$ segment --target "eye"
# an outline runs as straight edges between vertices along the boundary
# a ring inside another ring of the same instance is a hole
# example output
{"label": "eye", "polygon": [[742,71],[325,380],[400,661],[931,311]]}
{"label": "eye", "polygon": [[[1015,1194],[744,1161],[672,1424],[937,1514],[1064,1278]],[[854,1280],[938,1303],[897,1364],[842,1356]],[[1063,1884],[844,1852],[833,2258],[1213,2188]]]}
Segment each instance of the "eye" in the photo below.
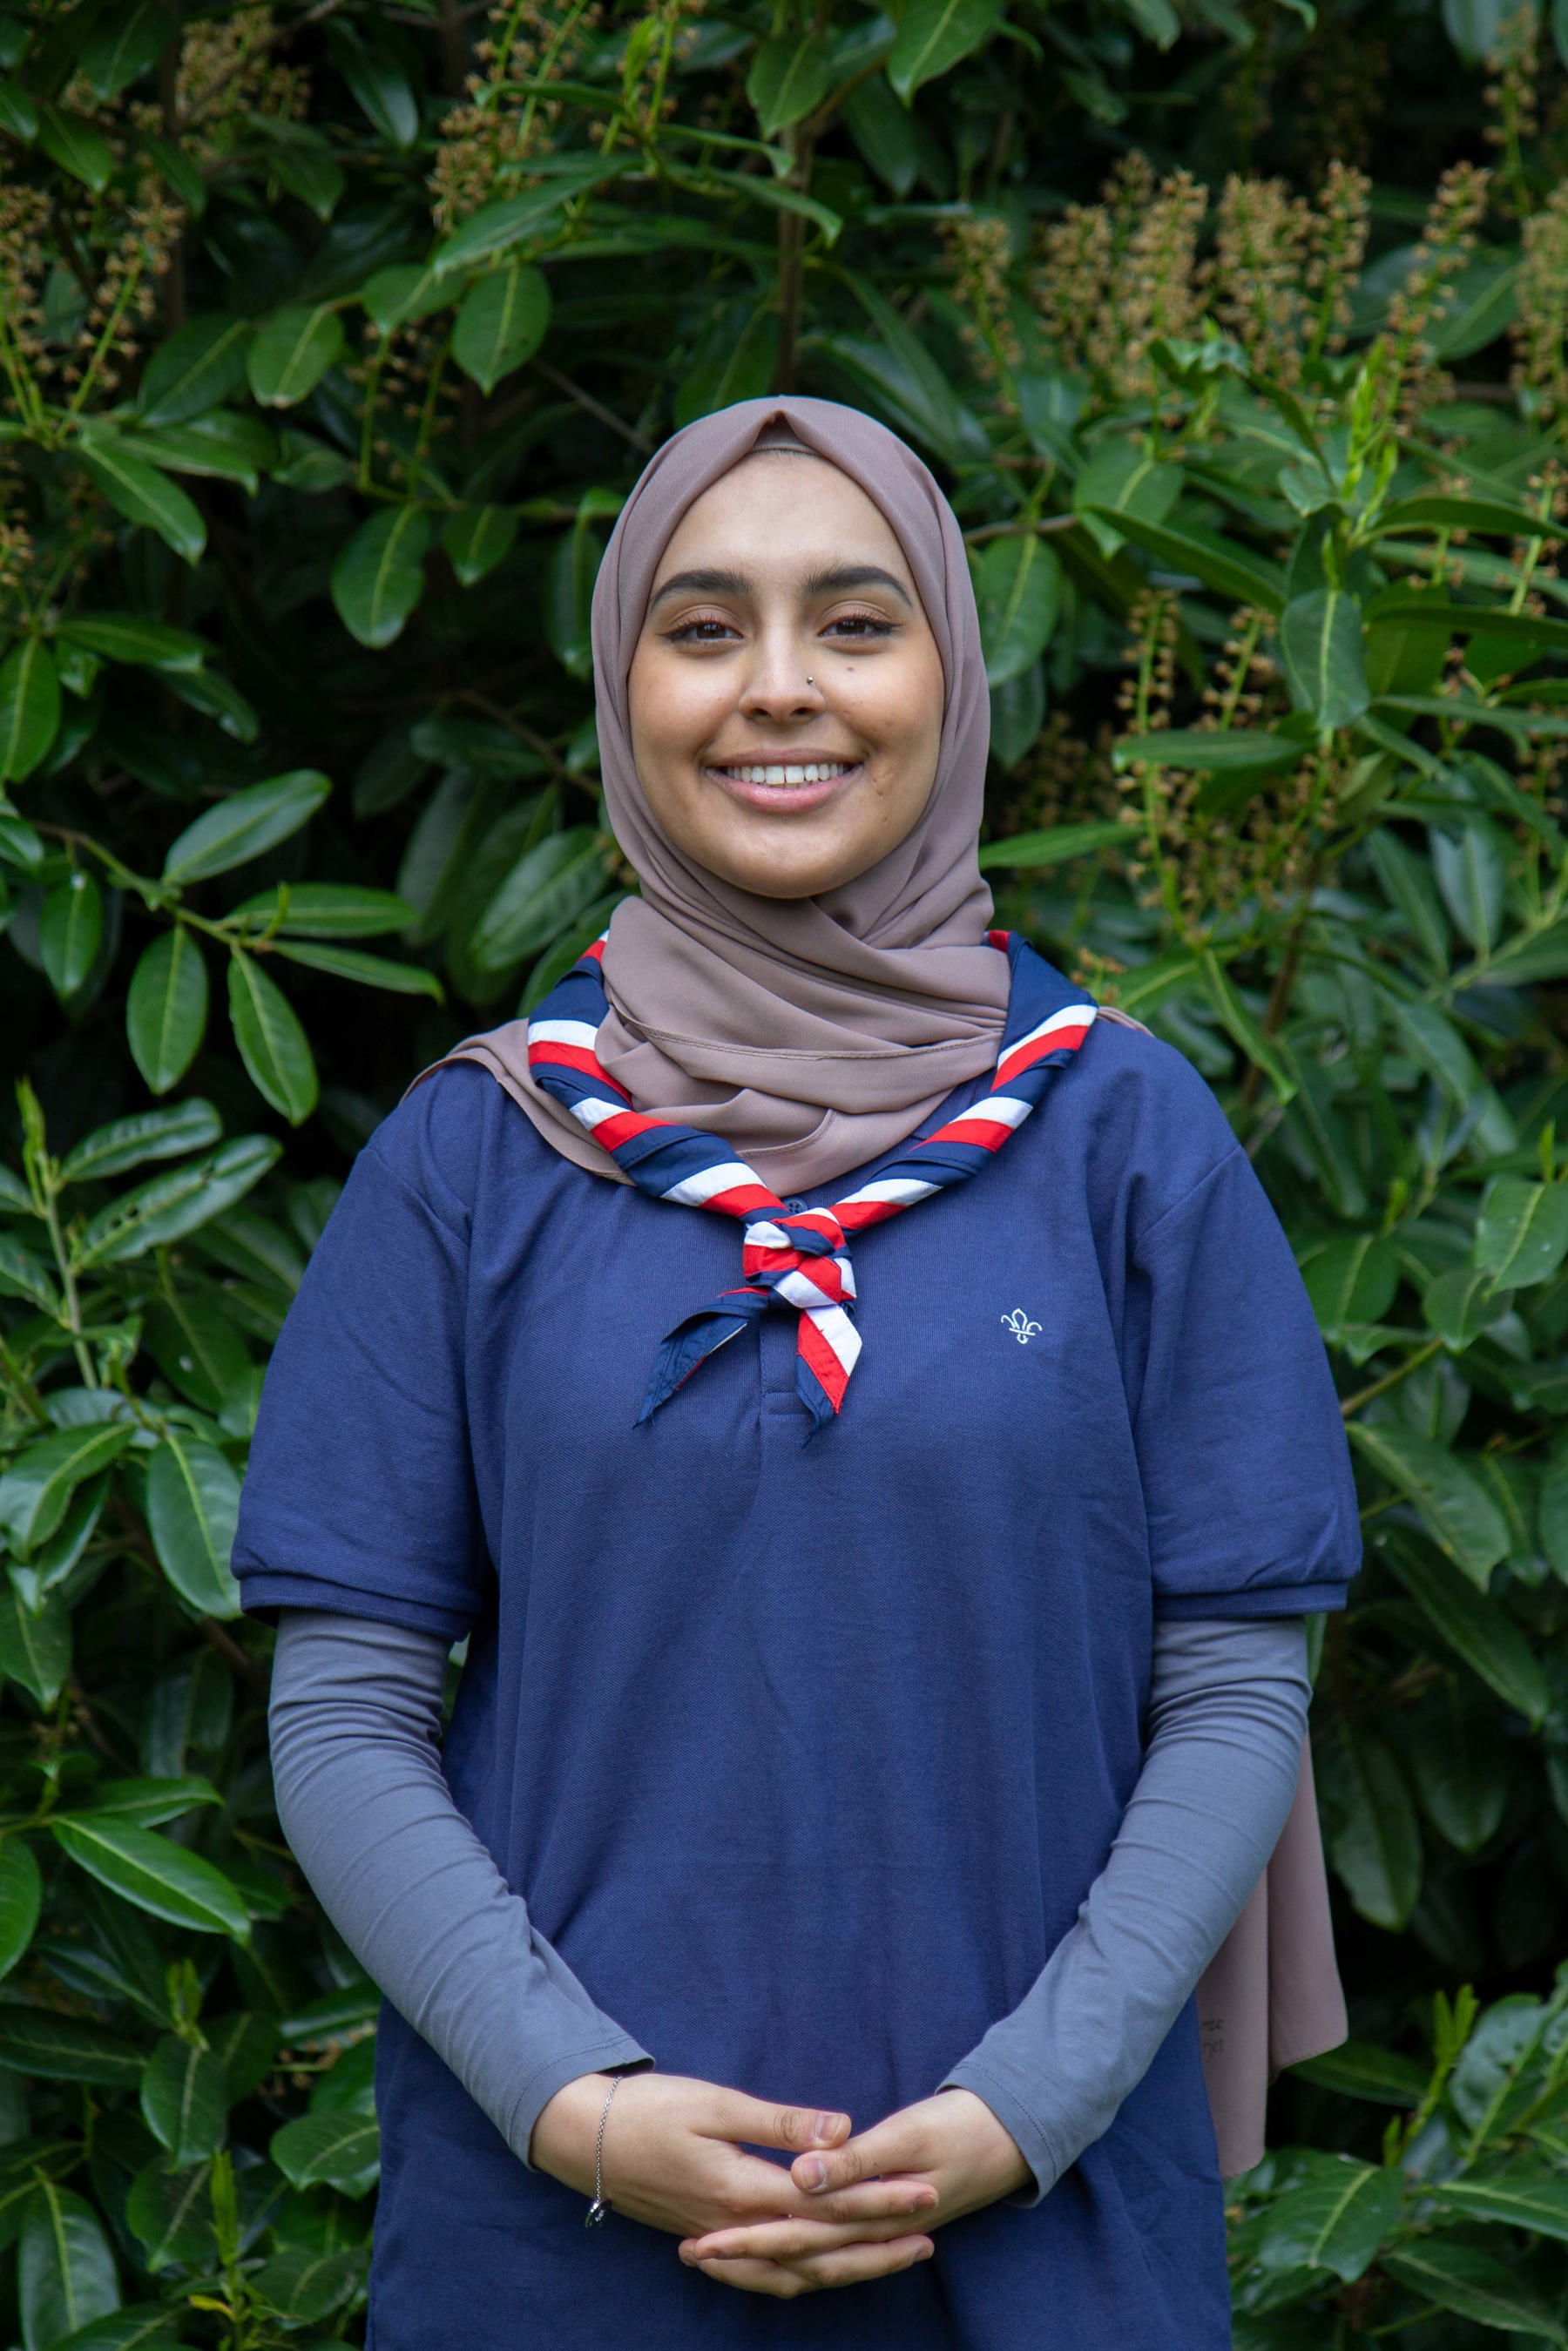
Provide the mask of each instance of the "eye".
{"label": "eye", "polygon": [[880,612],[872,610],[836,614],[823,626],[822,634],[831,640],[862,643],[889,638],[896,632],[897,624]]}
{"label": "eye", "polygon": [[666,642],[676,644],[710,644],[720,643],[738,633],[730,621],[719,615],[695,615],[680,622],[665,632]]}

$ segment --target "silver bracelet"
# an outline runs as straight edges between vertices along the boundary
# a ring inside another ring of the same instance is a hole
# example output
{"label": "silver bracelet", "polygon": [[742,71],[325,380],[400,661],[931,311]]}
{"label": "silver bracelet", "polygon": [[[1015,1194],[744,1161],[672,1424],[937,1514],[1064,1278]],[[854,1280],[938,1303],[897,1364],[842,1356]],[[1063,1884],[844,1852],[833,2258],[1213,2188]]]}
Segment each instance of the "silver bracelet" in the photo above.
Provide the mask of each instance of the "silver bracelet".
{"label": "silver bracelet", "polygon": [[595,2161],[595,2195],[584,2221],[585,2228],[591,2228],[601,2223],[612,2207],[603,2195],[601,2164],[604,2132],[611,2103],[624,2076],[618,2074],[612,2080],[602,2110],[596,2140]]}

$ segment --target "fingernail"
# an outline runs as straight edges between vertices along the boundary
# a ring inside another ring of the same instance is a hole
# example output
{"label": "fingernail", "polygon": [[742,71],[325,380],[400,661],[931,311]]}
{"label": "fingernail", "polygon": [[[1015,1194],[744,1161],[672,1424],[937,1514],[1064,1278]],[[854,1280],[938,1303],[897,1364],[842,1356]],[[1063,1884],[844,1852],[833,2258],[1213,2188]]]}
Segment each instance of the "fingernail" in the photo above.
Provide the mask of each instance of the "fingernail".
{"label": "fingernail", "polygon": [[916,2258],[920,2261],[927,2260],[933,2257],[935,2249],[933,2244],[928,2243]]}
{"label": "fingernail", "polygon": [[801,2163],[801,2174],[803,2184],[810,2191],[819,2191],[826,2185],[827,2172],[825,2165],[819,2158],[808,2158]]}
{"label": "fingernail", "polygon": [[825,2112],[816,2115],[812,2136],[820,2144],[830,2144],[836,2138],[840,2117],[834,2114]]}

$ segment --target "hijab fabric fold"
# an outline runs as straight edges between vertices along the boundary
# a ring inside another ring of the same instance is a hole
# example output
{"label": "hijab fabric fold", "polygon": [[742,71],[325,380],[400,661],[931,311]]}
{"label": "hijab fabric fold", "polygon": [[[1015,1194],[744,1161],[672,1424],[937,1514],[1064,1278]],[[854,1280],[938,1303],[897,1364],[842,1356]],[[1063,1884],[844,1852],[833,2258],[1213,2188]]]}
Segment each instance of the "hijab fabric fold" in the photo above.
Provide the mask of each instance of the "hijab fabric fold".
{"label": "hijab fabric fold", "polygon": [[[596,1040],[601,1064],[643,1113],[719,1134],[779,1194],[810,1190],[878,1157],[914,1133],[953,1090],[995,1066],[1008,1011],[1009,962],[986,940],[992,903],[977,862],[990,721],[977,613],[959,525],[932,475],[902,442],[869,416],[824,401],[784,396],[739,403],[680,431],[653,457],[619,517],[597,579],[591,622],[605,810],[643,888],[614,911],[601,963],[609,1014]],[[627,675],[661,557],[687,507],[758,444],[781,433],[838,466],[873,498],[898,538],[941,653],[947,697],[936,774],[927,807],[907,839],[863,876],[817,900],[765,900],[721,881],[680,852],[655,822],[637,777],[631,743]],[[1267,2083],[1279,2069],[1338,2045],[1348,2030],[1335,1959],[1309,1750],[1304,1750],[1295,1805],[1263,1879],[1197,1991],[1207,2084],[1223,2173],[1241,2172],[1262,2157]],[[593,1173],[627,1182],[612,1159],[529,1074],[524,1019],[463,1041],[447,1058],[485,1065],[559,1153]]]}

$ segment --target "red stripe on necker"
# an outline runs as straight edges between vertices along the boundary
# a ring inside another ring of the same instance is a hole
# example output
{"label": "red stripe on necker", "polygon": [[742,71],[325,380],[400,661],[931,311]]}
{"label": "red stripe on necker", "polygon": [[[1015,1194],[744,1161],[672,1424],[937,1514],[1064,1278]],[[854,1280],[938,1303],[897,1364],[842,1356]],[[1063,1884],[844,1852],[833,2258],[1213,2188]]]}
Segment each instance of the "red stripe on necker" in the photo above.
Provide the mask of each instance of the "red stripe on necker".
{"label": "red stripe on necker", "polygon": [[848,1384],[848,1374],[835,1352],[807,1314],[801,1314],[799,1331],[798,1352],[819,1382],[835,1415],[840,1412]]}

